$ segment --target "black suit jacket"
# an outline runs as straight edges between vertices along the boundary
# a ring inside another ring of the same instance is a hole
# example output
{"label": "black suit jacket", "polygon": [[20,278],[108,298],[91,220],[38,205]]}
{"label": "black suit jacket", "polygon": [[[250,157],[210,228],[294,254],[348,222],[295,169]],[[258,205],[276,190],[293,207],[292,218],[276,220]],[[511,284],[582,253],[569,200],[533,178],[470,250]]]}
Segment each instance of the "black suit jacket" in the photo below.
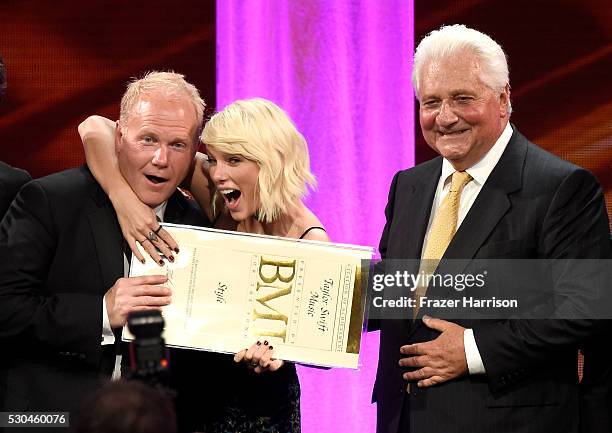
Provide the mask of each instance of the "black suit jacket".
{"label": "black suit jacket", "polygon": [[[409,396],[398,363],[400,346],[436,338],[438,333],[424,326],[421,320],[407,320],[379,320],[381,333],[379,361],[374,393],[378,412],[377,429],[379,433],[414,432],[577,432],[579,413],[576,361],[576,348],[579,342],[595,332],[599,324],[591,320],[530,320],[504,321],[454,320],[457,324],[473,329],[476,342],[486,370],[486,375],[465,376],[427,389],[420,389],[413,385]],[[608,221],[601,189],[589,172],[560,159],[532,144],[515,129],[507,148],[486,182],[446,251],[443,259],[516,258],[599,258],[609,254]],[[386,213],[387,221],[380,243],[381,257],[397,259],[419,259],[443,160],[439,157],[408,170],[397,173],[392,182]],[[438,315],[424,307],[419,314]]]}
{"label": "black suit jacket", "polygon": [[0,222],[8,209],[19,189],[26,183],[32,179],[26,171],[11,166],[1,161],[0,162]]}
{"label": "black suit jacket", "polygon": [[[0,226],[0,335],[3,352],[0,368],[0,411],[69,411],[73,419],[83,398],[97,388],[108,375],[100,366],[109,364],[102,356],[115,356],[101,348],[103,295],[124,273],[122,237],[114,210],[108,198],[86,167],[80,167],[33,181],[23,188]],[[180,394],[193,393],[188,376],[208,368],[206,354],[175,350],[171,355],[172,368],[181,384],[186,387]],[[210,225],[199,208],[177,191],[167,202],[165,221],[196,225]],[[192,368],[195,364],[200,368],[195,372]]]}

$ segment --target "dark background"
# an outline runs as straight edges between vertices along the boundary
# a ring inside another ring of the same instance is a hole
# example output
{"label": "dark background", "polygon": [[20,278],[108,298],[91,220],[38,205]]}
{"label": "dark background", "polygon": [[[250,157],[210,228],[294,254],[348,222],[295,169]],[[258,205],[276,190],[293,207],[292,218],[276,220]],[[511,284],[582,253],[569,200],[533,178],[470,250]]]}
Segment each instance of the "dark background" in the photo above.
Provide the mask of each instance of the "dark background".
{"label": "dark background", "polygon": [[[76,129],[79,122],[90,114],[101,114],[114,119],[118,117],[118,103],[127,79],[152,69],[179,71],[199,88],[211,112],[215,105],[215,0],[185,0],[173,3],[164,2],[115,0],[80,2],[73,0],[46,1],[24,0],[0,0],[0,50],[8,69],[8,95],[0,106],[0,160],[25,169],[36,177],[81,164],[84,160]],[[444,24],[464,23],[490,34],[503,46],[509,57],[513,108],[512,121],[524,135],[548,150],[593,171],[605,188],[609,214],[612,210],[612,105],[610,78],[612,66],[612,11],[609,0],[504,1],[482,0],[415,0],[415,39],[417,43],[427,32]],[[415,118],[416,160],[421,162],[435,155],[424,142],[419,131],[417,114]]]}
{"label": "dark background", "polygon": [[181,73],[199,89],[210,110],[215,108],[215,0],[183,0],[176,2],[133,0],[80,1],[70,0],[41,1],[31,0],[0,0],[0,52],[7,67],[8,81],[7,95],[0,105],[0,160],[28,170],[34,178],[84,163],[84,157],[77,131],[78,123],[91,114],[100,114],[113,119],[118,119],[120,100],[128,79],[150,70],[174,70]]}

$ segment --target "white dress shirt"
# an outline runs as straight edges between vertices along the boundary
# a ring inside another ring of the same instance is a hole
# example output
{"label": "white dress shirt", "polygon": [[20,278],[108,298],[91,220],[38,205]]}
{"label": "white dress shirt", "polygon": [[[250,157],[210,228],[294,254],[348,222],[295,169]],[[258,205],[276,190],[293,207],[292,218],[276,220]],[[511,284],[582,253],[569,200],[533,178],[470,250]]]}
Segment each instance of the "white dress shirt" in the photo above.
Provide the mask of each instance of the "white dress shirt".
{"label": "white dress shirt", "polygon": [[[458,212],[457,230],[468,213],[486,181],[501,157],[512,135],[513,131],[508,121],[499,139],[480,161],[465,170],[474,179],[464,187],[461,194]],[[449,190],[451,177],[455,170],[452,165],[447,159],[443,159],[441,176],[439,180],[431,210],[430,217],[424,241],[422,255],[427,241],[433,218],[437,209],[441,204]],[[470,374],[485,374],[485,368],[476,344],[472,329],[465,329],[464,334],[464,345],[468,368]]]}
{"label": "white dress shirt", "polygon": [[[106,293],[103,298],[103,319],[102,340],[101,345],[110,345],[115,343],[115,337],[112,330],[106,304]],[[111,379],[114,380],[119,380],[121,373],[121,366],[122,354],[116,355],[114,370]],[[163,219],[167,203],[167,201],[155,208],[155,212],[157,217],[161,222]],[[129,272],[130,264],[125,253],[123,254],[124,262],[124,277],[129,276]]]}

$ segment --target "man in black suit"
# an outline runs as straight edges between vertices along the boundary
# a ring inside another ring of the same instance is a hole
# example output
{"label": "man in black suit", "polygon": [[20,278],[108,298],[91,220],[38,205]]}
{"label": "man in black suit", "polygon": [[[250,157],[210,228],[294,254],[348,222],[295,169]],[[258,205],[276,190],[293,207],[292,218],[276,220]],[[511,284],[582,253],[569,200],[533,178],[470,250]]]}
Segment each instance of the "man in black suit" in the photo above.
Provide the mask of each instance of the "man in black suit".
{"label": "man in black suit", "polygon": [[[15,168],[1,161],[0,162],[0,222],[20,188],[24,184],[31,180],[30,176],[26,171]],[[0,103],[5,95],[7,85],[6,72],[2,57],[0,57]]]}
{"label": "man in black suit", "polygon": [[[106,379],[119,372],[115,336],[131,311],[160,307],[171,302],[171,290],[164,286],[166,276],[126,277],[128,264],[123,239],[111,201],[85,166],[32,181],[22,189],[0,226],[0,248],[3,258],[0,262],[0,340],[4,349],[0,367],[0,411],[67,411],[74,417],[80,402]],[[193,163],[203,116],[204,104],[196,88],[177,74],[155,72],[130,84],[122,100],[116,143],[118,166],[135,194],[165,221],[197,225],[209,225],[201,211],[177,189]],[[173,368],[184,375],[195,373],[181,366],[181,354],[191,365],[206,360],[198,354],[187,356],[179,353]],[[143,245],[157,240],[151,233],[149,238],[140,240]],[[175,258],[170,253],[166,259],[171,261]]]}
{"label": "man in black suit", "polygon": [[[452,266],[450,259],[558,259],[606,258],[609,254],[608,221],[601,189],[592,174],[548,153],[528,141],[509,121],[511,109],[508,69],[504,52],[489,36],[458,24],[432,32],[415,49],[413,82],[420,105],[420,125],[426,141],[441,156],[394,175],[386,211],[387,222],[379,246],[383,259],[422,259],[421,270],[433,261],[438,272]],[[442,312],[426,305],[399,318],[378,321],[381,332],[379,361],[373,399],[377,402],[378,433],[523,432],[577,432],[579,427],[579,400],[576,363],[578,345],[601,330],[601,322],[579,313],[588,307],[588,295],[599,293],[596,288],[569,286],[563,317],[577,320],[474,320],[470,317],[448,320],[430,317]],[[417,306],[428,296],[440,295],[431,286],[415,289]],[[509,298],[517,288],[509,282],[496,290]],[[559,283],[541,301],[544,306],[561,287]]]}
{"label": "man in black suit", "polygon": [[0,162],[0,222],[8,209],[18,191],[23,185],[31,180],[31,178],[28,172],[11,166],[1,161]]}

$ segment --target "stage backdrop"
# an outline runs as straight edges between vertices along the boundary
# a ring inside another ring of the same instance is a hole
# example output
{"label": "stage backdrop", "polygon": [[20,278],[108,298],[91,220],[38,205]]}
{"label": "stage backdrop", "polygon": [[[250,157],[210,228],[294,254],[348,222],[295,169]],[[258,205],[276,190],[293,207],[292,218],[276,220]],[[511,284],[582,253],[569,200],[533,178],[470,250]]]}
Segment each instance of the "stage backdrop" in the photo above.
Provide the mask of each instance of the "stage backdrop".
{"label": "stage backdrop", "polygon": [[[612,68],[612,12],[608,0],[559,0],[551,7],[550,2],[483,0],[415,0],[414,21],[408,4],[394,0],[374,2],[340,0],[324,2],[291,2],[292,11],[282,1],[221,2],[219,52],[215,47],[215,0],[186,0],[173,4],[144,0],[91,2],[75,1],[0,0],[0,52],[8,66],[8,96],[0,105],[0,159],[28,170],[37,178],[84,162],[75,127],[87,114],[98,113],[117,118],[118,103],[128,78],[150,69],[173,69],[184,73],[201,91],[211,107],[224,105],[235,97],[268,96],[287,108],[312,145],[313,166],[321,185],[310,201],[335,240],[377,245],[389,180],[394,170],[412,165],[410,138],[415,133],[417,162],[433,156],[422,140],[418,125],[410,120],[411,93],[407,86],[413,21],[418,41],[423,34],[442,25],[462,22],[488,32],[500,41],[509,54],[514,111],[512,119],[523,133],[549,150],[593,170],[605,189],[609,208],[612,212],[612,101],[609,90],[609,72]],[[372,432],[373,410],[368,401],[374,369],[374,348],[366,347],[368,354],[361,372],[317,372],[304,375],[305,430]],[[219,71],[219,103],[215,105],[215,70]],[[332,395],[328,373],[337,389]]]}
{"label": "stage backdrop", "polygon": [[[315,0],[306,2],[223,0],[217,2],[217,107],[221,108],[235,99],[259,96],[271,99],[287,111],[308,140],[313,170],[320,184],[307,203],[320,218],[334,241],[377,246],[384,223],[384,209],[391,179],[397,170],[412,166],[414,161],[413,122],[414,100],[410,82],[413,23],[412,1],[388,0],[384,2]],[[365,336],[361,371],[299,369],[302,391],[302,425],[304,433],[371,432],[375,430],[375,406],[370,404],[372,386],[377,362],[377,333]]]}
{"label": "stage backdrop", "polygon": [[89,115],[98,113],[117,120],[119,112],[119,102],[129,79],[151,70],[174,70],[181,73],[198,88],[212,111],[215,104],[215,0],[182,0],[178,6],[146,0],[90,2],[75,0],[57,0],[52,2],[33,0],[0,0],[0,53],[7,67],[8,85],[6,98],[0,103],[0,160],[28,170],[35,178],[84,163],[84,157],[77,131],[78,124]]}

